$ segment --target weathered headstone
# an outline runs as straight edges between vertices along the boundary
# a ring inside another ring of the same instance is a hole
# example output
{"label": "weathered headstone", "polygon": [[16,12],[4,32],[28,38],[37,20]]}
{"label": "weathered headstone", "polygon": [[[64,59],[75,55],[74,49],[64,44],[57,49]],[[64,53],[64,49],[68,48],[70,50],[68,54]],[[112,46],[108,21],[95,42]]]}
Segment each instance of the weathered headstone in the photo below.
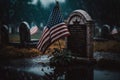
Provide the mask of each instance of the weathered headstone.
{"label": "weathered headstone", "polygon": [[1,28],[1,44],[3,45],[7,45],[9,42],[9,33],[8,26],[7,25],[3,25]]}
{"label": "weathered headstone", "polygon": [[86,57],[91,58],[93,57],[93,42],[92,40],[93,34],[92,32],[93,28],[94,24],[93,26],[93,21],[91,17],[90,17],[88,13],[82,10],[76,10],[72,12],[68,18],[67,21],[68,28],[71,34],[72,35],[68,37],[66,41],[67,47],[67,49],[71,50],[71,52],[75,54],[75,56],[83,57],[88,58]]}
{"label": "weathered headstone", "polygon": [[101,32],[101,36],[102,38],[109,39],[110,37],[110,26],[108,25],[103,25]]}
{"label": "weathered headstone", "polygon": [[27,22],[22,22],[19,27],[19,32],[20,38],[20,42],[22,46],[25,46],[28,41],[29,43],[31,39],[30,32],[30,28]]}

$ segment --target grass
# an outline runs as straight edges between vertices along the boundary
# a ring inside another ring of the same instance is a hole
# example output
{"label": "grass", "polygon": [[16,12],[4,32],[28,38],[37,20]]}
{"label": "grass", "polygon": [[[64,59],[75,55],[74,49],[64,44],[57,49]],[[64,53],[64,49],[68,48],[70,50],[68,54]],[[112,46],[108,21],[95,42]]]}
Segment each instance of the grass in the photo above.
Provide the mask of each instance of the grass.
{"label": "grass", "polygon": [[[26,58],[34,57],[42,54],[41,53],[40,51],[39,51],[35,48],[17,48],[13,46],[4,46],[4,48],[3,46],[1,50],[0,48],[0,59],[11,59]],[[18,33],[16,34],[10,34],[9,36],[10,42],[20,42],[20,38]],[[52,53],[54,50],[54,48],[59,48],[60,50],[60,47],[58,43],[58,41],[57,41],[51,45],[46,52],[47,53]],[[41,35],[41,31],[40,31],[36,34],[31,36],[32,39],[39,39]],[[64,40],[62,39],[59,41],[61,45],[61,48],[64,48],[65,44]]]}
{"label": "grass", "polygon": [[[9,41],[12,42],[20,42],[20,38],[19,33],[15,33],[17,34],[10,34],[9,37]],[[36,34],[32,35],[31,34],[31,39],[35,39],[33,38],[38,39],[39,39],[41,35],[41,31],[39,30]]]}
{"label": "grass", "polygon": [[[21,49],[13,47],[14,46],[7,46],[5,47],[1,49],[0,48],[0,53],[1,57],[5,57],[8,58],[6,57],[13,58],[21,58],[32,57],[37,56],[41,54],[37,49],[33,48],[21,48]],[[101,41],[97,42],[99,41],[94,41],[94,49],[93,47],[94,52],[97,51],[112,52],[116,53],[120,53],[120,49],[119,51],[120,46],[120,42],[111,40],[107,41]],[[61,45],[61,48],[65,48],[65,41],[66,40],[63,39],[59,40],[59,42],[57,41],[50,46],[47,50],[46,53],[52,53],[54,50],[54,48],[58,48],[59,50]],[[9,36],[10,38],[10,42],[17,42],[21,41],[19,39],[19,34],[11,34]],[[36,34],[31,36],[32,40],[34,38],[39,39],[41,35],[41,31],[40,31]],[[60,42],[60,45],[59,44]]]}
{"label": "grass", "polygon": [[18,33],[14,34],[10,34],[9,37],[9,41],[12,42],[20,42],[20,38]]}
{"label": "grass", "polygon": [[[95,51],[99,51],[110,52],[120,52],[119,48],[120,46],[120,42],[114,40],[111,40],[107,41],[94,41],[94,46],[93,50]],[[11,35],[10,36],[10,42],[19,42],[19,34],[13,34]],[[53,44],[48,50],[50,50],[54,48],[60,48],[58,41],[54,43]],[[41,32],[40,31],[36,34],[31,36],[32,40],[34,38],[39,39],[41,35],[40,36]],[[62,48],[65,48],[65,42],[62,38],[60,41],[60,43]]]}
{"label": "grass", "polygon": [[16,48],[12,46],[5,46],[4,48],[0,49],[0,59],[13,59],[24,58],[28,58],[37,56],[41,54],[37,49],[31,48],[22,48],[18,49],[20,48]]}
{"label": "grass", "polygon": [[47,49],[46,53],[50,53],[54,52],[54,49],[57,48],[59,50],[65,48],[65,40],[63,39],[61,39],[55,42]]}
{"label": "grass", "polygon": [[[0,50],[0,59],[14,59],[25,58],[29,58],[34,57],[39,55],[43,55],[42,54],[38,49],[34,48],[17,48],[13,46],[5,46],[1,49]],[[60,49],[58,42],[57,40],[56,42],[51,45],[46,52],[47,55],[47,53],[51,53],[55,50],[53,49],[56,48]],[[61,41],[60,39],[60,43],[61,45],[62,43],[61,48],[65,48],[64,47],[65,44],[63,38]]]}
{"label": "grass", "polygon": [[120,46],[120,42],[114,40],[111,40],[107,41],[97,41],[99,42],[95,41],[94,42],[94,51],[98,51],[109,52],[120,53],[120,48],[119,50]]}

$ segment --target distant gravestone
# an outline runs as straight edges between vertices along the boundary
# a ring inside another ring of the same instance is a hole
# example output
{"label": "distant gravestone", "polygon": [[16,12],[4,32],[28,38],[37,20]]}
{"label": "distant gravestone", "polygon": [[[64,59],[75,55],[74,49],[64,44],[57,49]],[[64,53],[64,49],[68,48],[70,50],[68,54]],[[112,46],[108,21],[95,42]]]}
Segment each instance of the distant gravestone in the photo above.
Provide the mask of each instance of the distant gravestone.
{"label": "distant gravestone", "polygon": [[9,42],[9,30],[7,25],[3,25],[1,28],[1,44],[3,45],[7,45]]}
{"label": "distant gravestone", "polygon": [[95,27],[94,36],[95,37],[100,37],[101,35],[101,28],[97,27]]}
{"label": "distant gravestone", "polygon": [[83,57],[88,58],[86,57],[91,58],[93,57],[93,43],[92,39],[93,33],[92,34],[93,27],[93,25],[94,27],[93,22],[91,18],[88,13],[82,10],[76,10],[72,12],[68,18],[67,21],[68,28],[71,34],[72,35],[68,37],[66,41],[67,49],[70,50],[72,50],[70,51],[76,55],[76,56]]}
{"label": "distant gravestone", "polygon": [[101,37],[107,39],[111,38],[110,37],[110,26],[108,25],[103,25],[102,29],[101,30]]}
{"label": "distant gravestone", "polygon": [[27,22],[22,22],[19,27],[19,32],[20,38],[20,42],[22,46],[25,46],[28,41],[29,43],[31,39],[30,32],[30,28]]}

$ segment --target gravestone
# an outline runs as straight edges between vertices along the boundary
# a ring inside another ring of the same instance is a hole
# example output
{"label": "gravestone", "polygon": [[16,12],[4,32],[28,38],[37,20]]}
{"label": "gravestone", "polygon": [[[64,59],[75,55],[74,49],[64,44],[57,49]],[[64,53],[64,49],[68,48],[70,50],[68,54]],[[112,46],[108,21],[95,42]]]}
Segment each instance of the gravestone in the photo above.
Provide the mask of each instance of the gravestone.
{"label": "gravestone", "polygon": [[3,25],[1,28],[1,44],[3,45],[7,45],[9,42],[9,30],[7,25]]}
{"label": "gravestone", "polygon": [[99,27],[95,27],[94,36],[95,37],[100,37],[101,35],[101,28]]}
{"label": "gravestone", "polygon": [[66,46],[68,50],[70,50],[73,54],[74,52],[74,56],[77,56],[87,58],[92,58],[93,56],[93,39],[92,41],[93,34],[92,32],[93,28],[94,24],[93,26],[93,21],[91,17],[90,17],[88,13],[83,10],[76,10],[72,12],[68,18],[67,21],[68,28],[71,34],[71,36],[69,36],[66,40]]}
{"label": "gravestone", "polygon": [[109,39],[110,37],[110,26],[108,25],[103,25],[102,29],[101,30],[101,37],[105,39]]}
{"label": "gravestone", "polygon": [[30,28],[27,22],[22,22],[19,27],[19,32],[20,38],[20,42],[22,46],[25,46],[28,41],[29,43],[31,39],[30,32]]}

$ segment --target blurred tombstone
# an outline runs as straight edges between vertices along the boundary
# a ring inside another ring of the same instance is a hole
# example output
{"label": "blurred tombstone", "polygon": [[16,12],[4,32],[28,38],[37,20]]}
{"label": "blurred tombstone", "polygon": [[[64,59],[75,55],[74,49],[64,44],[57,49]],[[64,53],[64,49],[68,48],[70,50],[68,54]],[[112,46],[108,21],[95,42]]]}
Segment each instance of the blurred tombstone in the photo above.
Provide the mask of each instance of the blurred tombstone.
{"label": "blurred tombstone", "polygon": [[92,39],[93,35],[92,31],[93,33],[93,25],[94,27],[93,21],[92,19],[86,11],[82,10],[76,10],[72,12],[68,18],[67,21],[68,28],[71,34],[72,35],[68,37],[66,41],[67,49],[69,50],[76,55],[80,57],[89,58],[93,58],[93,41]]}
{"label": "blurred tombstone", "polygon": [[101,37],[105,39],[109,39],[110,37],[110,26],[108,25],[103,25],[102,29],[101,30]]}
{"label": "blurred tombstone", "polygon": [[9,30],[7,25],[3,25],[1,28],[1,44],[3,45],[7,45],[9,42]]}
{"label": "blurred tombstone", "polygon": [[30,32],[30,28],[28,23],[26,22],[22,22],[19,27],[19,32],[20,38],[20,42],[22,46],[26,46],[25,45],[28,41],[29,43],[31,39]]}
{"label": "blurred tombstone", "polygon": [[96,26],[95,29],[94,37],[100,37],[101,33],[101,28]]}
{"label": "blurred tombstone", "polygon": [[12,32],[12,28],[10,26],[9,28],[9,32],[11,35]]}
{"label": "blurred tombstone", "polygon": [[19,33],[19,28],[18,26],[16,32]]}

